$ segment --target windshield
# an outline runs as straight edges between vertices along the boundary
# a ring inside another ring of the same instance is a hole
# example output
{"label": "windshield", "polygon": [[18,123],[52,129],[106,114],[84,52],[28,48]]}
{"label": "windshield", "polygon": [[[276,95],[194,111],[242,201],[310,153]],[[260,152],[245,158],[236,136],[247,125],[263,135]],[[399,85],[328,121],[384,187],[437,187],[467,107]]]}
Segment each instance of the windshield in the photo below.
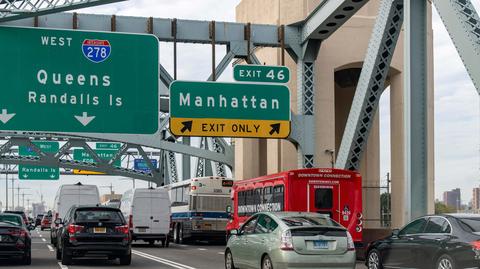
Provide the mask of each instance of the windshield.
{"label": "windshield", "polygon": [[320,216],[291,216],[293,217],[288,217],[282,218],[282,220],[286,225],[290,227],[321,226],[330,226],[339,227],[340,225],[329,218],[328,217]]}
{"label": "windshield", "polygon": [[20,216],[14,215],[0,215],[0,222],[12,225],[18,226],[22,226],[22,219]]}
{"label": "windshield", "polygon": [[74,218],[76,222],[110,222],[123,223],[123,217],[122,217],[120,212],[112,210],[98,209],[80,209],[75,212],[75,216]]}
{"label": "windshield", "polygon": [[476,233],[480,233],[480,218],[459,218],[458,220],[463,229],[464,229],[469,232]]}

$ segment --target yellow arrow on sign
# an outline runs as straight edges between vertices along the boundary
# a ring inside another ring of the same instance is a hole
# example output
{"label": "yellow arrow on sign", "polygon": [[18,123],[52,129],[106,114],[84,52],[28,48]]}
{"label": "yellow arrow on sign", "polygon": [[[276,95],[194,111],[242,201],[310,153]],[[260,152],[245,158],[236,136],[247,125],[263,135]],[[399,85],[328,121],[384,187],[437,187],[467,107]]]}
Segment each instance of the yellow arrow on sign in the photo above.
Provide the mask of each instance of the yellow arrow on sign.
{"label": "yellow arrow on sign", "polygon": [[82,175],[105,175],[105,173],[92,171],[76,169],[73,169],[73,174]]}
{"label": "yellow arrow on sign", "polygon": [[194,118],[170,118],[170,131],[177,136],[197,136],[220,137],[232,137],[255,138],[273,138],[280,139],[287,138],[290,133],[290,121],[255,120],[224,119]]}

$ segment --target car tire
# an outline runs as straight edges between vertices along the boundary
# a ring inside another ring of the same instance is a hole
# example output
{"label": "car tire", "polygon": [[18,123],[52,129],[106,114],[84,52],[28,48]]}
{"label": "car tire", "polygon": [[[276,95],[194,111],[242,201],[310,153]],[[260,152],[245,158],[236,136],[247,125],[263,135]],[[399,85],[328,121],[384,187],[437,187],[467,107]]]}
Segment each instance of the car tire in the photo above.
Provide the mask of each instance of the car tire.
{"label": "car tire", "polygon": [[373,249],[368,253],[366,263],[367,261],[367,268],[370,269],[383,269],[383,267],[380,254],[378,250],[374,249]]}
{"label": "car tire", "polygon": [[126,266],[131,265],[131,252],[130,254],[122,256],[119,257],[120,263],[120,265]]}
{"label": "car tire", "polygon": [[31,265],[31,250],[27,250],[22,258],[22,264],[25,265]]}
{"label": "car tire", "polygon": [[447,254],[442,254],[437,260],[435,269],[455,269],[457,268],[455,262],[453,258]]}
{"label": "car tire", "polygon": [[261,265],[261,269],[273,269],[273,265],[271,260],[268,255],[265,255],[262,260]]}
{"label": "car tire", "polygon": [[71,265],[72,263],[72,256],[67,254],[67,252],[65,248],[63,248],[61,252],[61,261],[62,265]]}
{"label": "car tire", "polygon": [[61,260],[62,258],[62,253],[59,248],[56,248],[56,258],[57,260]]}
{"label": "car tire", "polygon": [[175,224],[173,232],[173,241],[175,244],[179,244],[179,225],[181,224],[176,223],[178,224]]}
{"label": "car tire", "polygon": [[225,253],[225,269],[235,269],[235,268],[233,260],[233,256],[230,250],[227,250]]}
{"label": "car tire", "polygon": [[170,241],[168,237],[165,239],[165,247],[168,248],[169,246]]}
{"label": "car tire", "polygon": [[44,228],[41,228],[41,231],[44,231]]}

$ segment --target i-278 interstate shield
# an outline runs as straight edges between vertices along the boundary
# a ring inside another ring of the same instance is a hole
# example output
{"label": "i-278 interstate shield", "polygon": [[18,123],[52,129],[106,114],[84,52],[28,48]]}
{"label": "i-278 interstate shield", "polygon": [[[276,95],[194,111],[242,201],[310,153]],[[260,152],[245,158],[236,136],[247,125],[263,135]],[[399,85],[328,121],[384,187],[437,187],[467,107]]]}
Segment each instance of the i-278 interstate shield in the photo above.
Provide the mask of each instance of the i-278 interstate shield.
{"label": "i-278 interstate shield", "polygon": [[34,28],[0,27],[0,49],[4,52],[3,59],[4,64],[0,65],[0,130],[93,133],[153,134],[158,130],[158,39],[152,35],[75,31]]}
{"label": "i-278 interstate shield", "polygon": [[237,83],[205,82],[175,81],[170,86],[170,131],[177,136],[237,137],[252,138],[287,138],[290,133],[290,91],[285,85],[265,84]]}

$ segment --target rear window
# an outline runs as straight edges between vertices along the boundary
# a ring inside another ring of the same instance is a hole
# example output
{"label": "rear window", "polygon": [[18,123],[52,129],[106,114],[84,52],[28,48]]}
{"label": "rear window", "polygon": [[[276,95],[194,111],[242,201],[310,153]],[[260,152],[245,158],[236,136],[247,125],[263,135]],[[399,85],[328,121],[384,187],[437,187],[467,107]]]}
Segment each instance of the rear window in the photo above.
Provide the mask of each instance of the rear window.
{"label": "rear window", "polygon": [[480,233],[480,218],[459,218],[458,220],[463,229],[469,232],[476,233]]}
{"label": "rear window", "polygon": [[318,209],[331,209],[333,206],[333,190],[331,189],[316,189],[315,192],[315,207]]}
{"label": "rear window", "polygon": [[0,222],[6,223],[12,225],[18,226],[22,226],[22,219],[20,216],[12,215],[0,215]]}
{"label": "rear window", "polygon": [[108,222],[123,223],[124,221],[123,217],[119,211],[112,210],[98,209],[78,209],[75,213],[75,214],[74,218],[76,222]]}
{"label": "rear window", "polygon": [[300,227],[317,226],[340,227],[340,225],[329,218],[320,216],[316,217],[308,216],[296,216],[292,217],[288,217],[282,218],[282,220],[287,226],[292,227]]}

